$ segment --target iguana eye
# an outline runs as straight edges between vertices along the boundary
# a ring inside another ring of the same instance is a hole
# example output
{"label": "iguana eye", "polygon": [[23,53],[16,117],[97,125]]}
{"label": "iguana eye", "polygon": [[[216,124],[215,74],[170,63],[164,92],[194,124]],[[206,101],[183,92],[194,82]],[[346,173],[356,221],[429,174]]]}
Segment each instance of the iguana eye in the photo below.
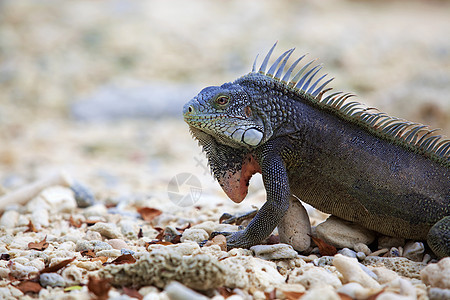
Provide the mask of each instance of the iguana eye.
{"label": "iguana eye", "polygon": [[227,96],[220,96],[216,99],[216,103],[220,105],[226,105],[229,101],[229,97]]}

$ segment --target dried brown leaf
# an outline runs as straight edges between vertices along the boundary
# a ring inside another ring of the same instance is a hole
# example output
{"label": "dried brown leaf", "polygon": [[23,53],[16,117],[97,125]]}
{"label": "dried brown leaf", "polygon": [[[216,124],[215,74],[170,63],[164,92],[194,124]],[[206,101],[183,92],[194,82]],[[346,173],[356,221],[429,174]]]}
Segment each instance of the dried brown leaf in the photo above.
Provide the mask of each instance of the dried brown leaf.
{"label": "dried brown leaf", "polygon": [[159,210],[154,208],[146,207],[141,207],[137,209],[137,211],[145,221],[150,222],[156,217],[163,213]]}
{"label": "dried brown leaf", "polygon": [[154,240],[146,243],[146,247],[148,247],[150,245],[154,244],[165,245],[163,246],[169,245],[173,245],[173,243],[159,240]]}
{"label": "dried brown leaf", "polygon": [[32,222],[31,219],[27,225],[28,228],[27,229],[25,232],[25,233],[28,232],[32,232],[36,233],[38,232],[36,228]]}
{"label": "dried brown leaf", "polygon": [[6,253],[4,253],[0,255],[0,260],[4,260],[9,261],[10,259],[10,254]]}
{"label": "dried brown leaf", "polygon": [[40,271],[40,274],[47,273],[57,272],[59,270],[63,268],[76,259],[76,257],[72,257],[74,258],[64,260],[52,266],[44,268],[44,269]]}
{"label": "dried brown leaf", "polygon": [[89,228],[89,226],[91,226],[95,225],[97,223],[102,221],[99,220],[86,220],[85,222]]}
{"label": "dried brown leaf", "polygon": [[33,281],[27,280],[19,283],[18,285],[14,286],[15,287],[25,294],[30,292],[33,293],[38,293],[42,288],[39,283]]}
{"label": "dried brown leaf", "polygon": [[185,230],[190,228],[191,226],[191,224],[189,223],[183,227],[180,228],[178,227],[175,228],[181,233],[183,233]]}
{"label": "dried brown leaf", "polygon": [[83,222],[80,220],[79,219],[77,220],[74,219],[72,215],[69,219],[69,224],[74,227],[76,228],[80,228],[81,227]]}
{"label": "dried brown leaf", "polygon": [[96,256],[95,252],[91,249],[87,250],[84,250],[80,252],[82,256],[93,258],[97,257]]}
{"label": "dried brown leaf", "polygon": [[115,265],[124,264],[135,263],[136,261],[136,259],[130,254],[123,254],[111,262],[111,264],[117,264]]}
{"label": "dried brown leaf", "polygon": [[138,238],[142,238],[143,236],[143,232],[142,228],[140,228],[138,234]]}
{"label": "dried brown leaf", "polygon": [[144,298],[142,294],[141,294],[135,289],[124,287],[123,286],[123,291],[127,296],[141,300]]}
{"label": "dried brown leaf", "polygon": [[305,292],[286,291],[282,291],[282,292],[286,297],[287,300],[297,300],[301,298],[305,293]]}
{"label": "dried brown leaf", "polygon": [[99,300],[104,300],[108,298],[108,293],[111,288],[111,286],[108,280],[106,279],[99,279],[91,276],[89,279],[87,286],[89,291],[94,294],[97,298]]}
{"label": "dried brown leaf", "polygon": [[46,249],[49,245],[48,241],[47,243],[46,240],[46,236],[43,240],[37,243],[31,242],[28,244],[28,248],[31,250],[35,250],[42,251]]}
{"label": "dried brown leaf", "polygon": [[319,253],[323,256],[334,256],[337,252],[337,251],[336,247],[333,246],[328,244],[319,238],[313,236],[308,234],[314,242],[318,247],[319,249]]}
{"label": "dried brown leaf", "polygon": [[220,295],[224,297],[225,299],[233,295],[235,295],[235,293],[229,288],[224,286],[222,287],[217,288],[218,291]]}
{"label": "dried brown leaf", "polygon": [[109,257],[103,256],[98,256],[100,257],[91,258],[91,260],[92,262],[97,261],[101,261],[103,265],[104,264],[107,262],[108,258]]}

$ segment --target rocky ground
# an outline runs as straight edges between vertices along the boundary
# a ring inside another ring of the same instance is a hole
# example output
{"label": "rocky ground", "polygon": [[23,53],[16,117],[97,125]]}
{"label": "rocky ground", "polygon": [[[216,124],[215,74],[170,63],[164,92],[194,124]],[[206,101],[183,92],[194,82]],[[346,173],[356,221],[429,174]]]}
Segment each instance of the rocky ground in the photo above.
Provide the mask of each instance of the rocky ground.
{"label": "rocky ground", "polygon": [[[298,55],[309,51],[311,57],[319,57],[327,72],[336,78],[333,85],[340,90],[356,92],[360,101],[394,115],[438,127],[448,136],[450,131],[450,39],[449,3],[444,1],[391,2],[325,1],[236,1],[173,1],[169,3],[153,1],[43,1],[0,1],[0,255],[0,298],[84,299],[89,297],[117,299],[139,298],[150,299],[299,299],[450,299],[450,260],[437,261],[422,242],[376,236],[355,226],[331,220],[323,223],[327,216],[307,206],[314,234],[325,240],[324,249],[314,246],[301,255],[285,244],[277,244],[276,231],[268,245],[225,251],[223,238],[217,237],[204,247],[197,245],[215,230],[236,230],[237,226],[218,223],[223,212],[244,212],[264,204],[265,196],[260,177],[253,177],[247,199],[240,205],[233,205],[210,176],[205,159],[181,119],[181,106],[203,87],[230,81],[249,71],[255,55],[266,52],[275,40],[279,40],[278,53],[294,46]],[[328,246],[334,243],[338,253]]]}

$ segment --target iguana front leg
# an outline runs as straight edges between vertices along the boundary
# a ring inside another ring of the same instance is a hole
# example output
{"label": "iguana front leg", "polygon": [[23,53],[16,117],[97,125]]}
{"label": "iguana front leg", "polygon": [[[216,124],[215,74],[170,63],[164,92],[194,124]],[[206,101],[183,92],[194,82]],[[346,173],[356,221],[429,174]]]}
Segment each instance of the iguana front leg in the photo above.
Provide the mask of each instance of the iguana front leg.
{"label": "iguana front leg", "polygon": [[266,202],[261,208],[253,219],[245,229],[246,230],[236,232],[227,237],[227,245],[229,249],[239,247],[244,248],[248,248],[256,244],[260,243],[271,234],[282,218],[289,207],[289,201],[290,191],[286,169],[283,161],[279,154],[270,151],[270,146],[261,151],[261,159],[258,159],[260,163],[264,185],[266,190],[267,198]]}

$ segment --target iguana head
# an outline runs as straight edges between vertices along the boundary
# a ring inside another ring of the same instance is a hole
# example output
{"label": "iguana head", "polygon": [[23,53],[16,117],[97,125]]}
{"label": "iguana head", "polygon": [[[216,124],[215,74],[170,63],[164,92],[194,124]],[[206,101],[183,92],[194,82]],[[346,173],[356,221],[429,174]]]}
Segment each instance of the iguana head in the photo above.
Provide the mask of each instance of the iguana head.
{"label": "iguana head", "polygon": [[225,192],[234,202],[241,202],[247,194],[249,181],[253,173],[260,172],[260,168],[252,155],[252,149],[264,143],[264,127],[261,118],[254,111],[249,96],[239,84],[228,83],[221,86],[216,86],[205,88],[195,97],[185,105],[183,109],[184,119],[189,125],[193,135],[199,142],[207,156],[209,164],[214,175]]}
{"label": "iguana head", "polygon": [[262,120],[254,111],[254,107],[252,107],[249,96],[239,84],[227,83],[221,86],[214,86],[205,88],[195,97],[185,105],[183,109],[184,119],[190,126],[211,135],[220,143],[235,148],[249,149],[259,146],[263,140],[264,134],[264,128]]}

